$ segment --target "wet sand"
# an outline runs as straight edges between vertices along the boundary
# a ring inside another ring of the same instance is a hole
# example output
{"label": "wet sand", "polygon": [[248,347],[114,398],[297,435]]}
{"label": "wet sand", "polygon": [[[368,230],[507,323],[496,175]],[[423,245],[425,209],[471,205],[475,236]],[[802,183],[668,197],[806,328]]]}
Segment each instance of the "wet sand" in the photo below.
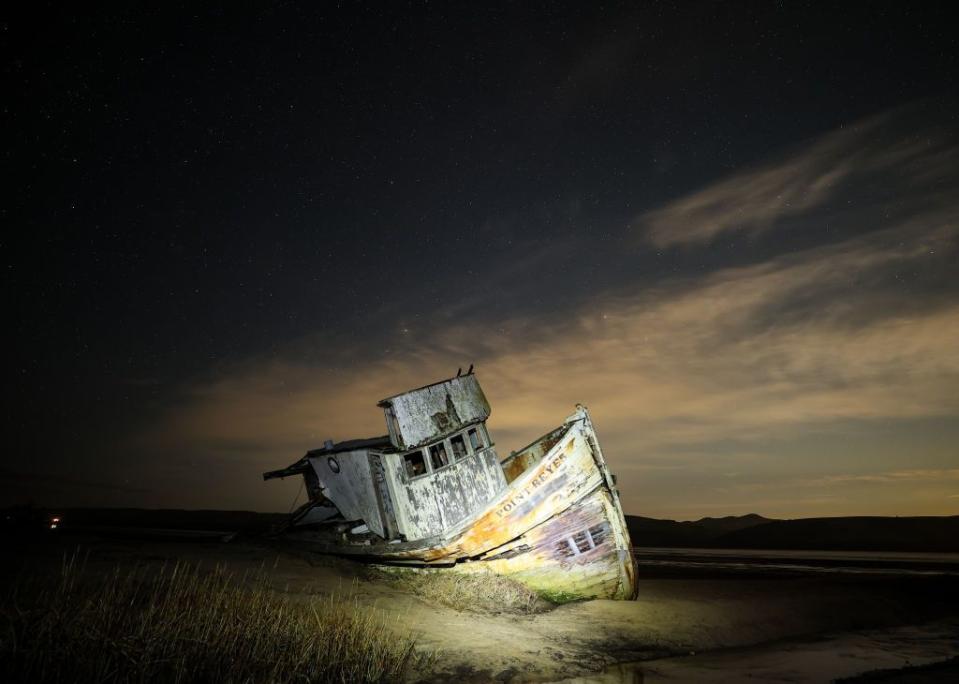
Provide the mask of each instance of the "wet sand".
{"label": "wet sand", "polygon": [[[663,682],[696,682],[709,683],[766,682],[811,683],[832,681],[878,671],[886,672],[943,662],[959,655],[959,620],[946,620],[925,624],[824,635],[820,637],[776,642],[757,646],[726,649],[701,654],[614,665],[597,675],[565,679],[562,684],[623,684],[637,682],[656,684]],[[932,673],[927,681],[956,681],[954,672]]]}
{"label": "wet sand", "polygon": [[641,667],[615,668],[607,673],[620,678],[588,681],[634,681],[640,672],[646,681],[736,681],[735,677],[779,681],[823,681],[875,669],[950,657],[949,646],[959,643],[959,580],[954,576],[814,575],[751,572],[743,576],[726,570],[713,577],[707,569],[641,569],[640,596],[636,602],[593,601],[570,604],[536,615],[493,614],[454,610],[372,579],[364,566],[342,560],[302,555],[246,540],[227,543],[144,540],[65,535],[23,546],[3,573],[46,566],[54,568],[64,554],[79,546],[89,556],[88,571],[96,572],[119,565],[155,565],[178,560],[210,566],[220,564],[238,575],[261,566],[267,568],[274,588],[306,602],[333,595],[382,611],[391,630],[416,636],[417,648],[436,654],[427,671],[410,673],[411,681],[554,681],[594,674],[615,663],[643,661]]}

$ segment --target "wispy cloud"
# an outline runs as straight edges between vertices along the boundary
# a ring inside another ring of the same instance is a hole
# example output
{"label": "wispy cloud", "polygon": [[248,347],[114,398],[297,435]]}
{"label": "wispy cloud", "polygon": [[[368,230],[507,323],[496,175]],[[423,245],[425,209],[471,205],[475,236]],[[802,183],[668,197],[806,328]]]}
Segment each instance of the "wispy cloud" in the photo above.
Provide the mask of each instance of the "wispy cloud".
{"label": "wispy cloud", "polygon": [[[860,468],[861,452],[844,452],[840,438],[829,473],[813,473],[790,461],[808,443],[808,434],[861,423],[959,418],[959,293],[948,275],[959,254],[959,199],[943,201],[947,188],[939,183],[936,202],[925,206],[905,185],[886,180],[910,210],[874,230],[697,277],[679,277],[648,287],[599,292],[561,315],[523,316],[490,326],[462,316],[410,336],[397,329],[387,354],[340,355],[334,362],[307,362],[301,350],[314,346],[350,347],[332,331],[291,345],[285,352],[233,365],[193,384],[174,408],[142,436],[137,448],[155,454],[153,477],[190,477],[191,464],[200,461],[219,465],[215,505],[278,508],[277,489],[261,485],[258,472],[286,464],[323,440],[382,434],[385,426],[375,400],[450,374],[474,360],[493,407],[491,426],[503,456],[559,423],[577,401],[590,406],[631,511],[678,516],[702,509],[753,510],[782,514],[864,511],[882,500],[859,500],[855,510],[840,496],[822,496],[813,490],[827,486],[832,494],[870,482],[897,483],[899,512],[941,511],[946,495],[934,487],[955,481],[956,470],[941,464],[942,452],[920,442],[894,464]],[[912,141],[884,147],[871,138],[888,120],[882,117],[830,135],[795,156],[715,184],[646,217],[649,238],[660,244],[698,244],[728,230],[764,230],[786,211],[804,211],[872,168],[925,168],[926,177],[949,178],[941,164],[952,152],[942,146]],[[780,494],[776,511],[765,497],[742,498],[751,481],[761,491],[765,487]],[[909,501],[908,491],[929,501]]]}
{"label": "wispy cloud", "polygon": [[[851,193],[880,174],[895,174],[899,191],[909,191],[914,201],[916,193],[941,192],[938,182],[955,173],[958,148],[939,139],[940,133],[927,127],[919,131],[903,126],[904,112],[900,110],[859,121],[808,143],[778,159],[736,174],[639,216],[636,222],[646,240],[659,247],[706,244],[724,234],[754,235],[771,229],[788,219],[806,215],[839,196],[844,197],[841,210],[859,199]],[[894,203],[900,198],[888,197]]]}
{"label": "wispy cloud", "polygon": [[[678,448],[732,440],[756,444],[801,434],[812,426],[851,420],[901,419],[959,415],[959,357],[954,353],[959,335],[959,303],[917,312],[891,310],[849,330],[833,308],[879,307],[874,291],[851,288],[840,303],[823,302],[820,310],[784,326],[770,319],[769,309],[799,290],[828,286],[832,280],[864,277],[872,270],[895,262],[906,268],[921,268],[925,252],[918,244],[885,248],[862,239],[774,263],[719,271],[695,285],[599,298],[564,322],[516,320],[494,329],[463,325],[439,331],[380,360],[367,359],[353,367],[317,368],[289,358],[249,362],[193,387],[184,404],[148,441],[171,454],[195,453],[199,449],[236,469],[238,462],[250,466],[247,476],[292,459],[329,436],[337,439],[383,433],[382,417],[372,404],[384,396],[454,372],[456,367],[475,359],[494,408],[492,426],[502,449],[516,448],[556,424],[578,400],[587,403],[594,412],[613,464],[622,466],[627,486],[645,470],[632,464],[664,465],[659,454]],[[711,459],[704,455],[684,465],[693,471]]]}
{"label": "wispy cloud", "polygon": [[839,485],[851,482],[880,483],[884,484],[921,481],[959,480],[959,468],[952,469],[923,469],[883,472],[867,474],[851,474],[833,475],[808,481],[807,484],[814,485]]}
{"label": "wispy cloud", "polygon": [[819,477],[789,477],[771,481],[738,482],[724,485],[724,491],[742,493],[768,492],[774,490],[787,490],[791,491],[814,490],[820,491],[831,488],[840,489],[845,488],[849,485],[893,485],[933,483],[953,483],[959,479],[959,469],[954,468],[922,469],[831,474]]}

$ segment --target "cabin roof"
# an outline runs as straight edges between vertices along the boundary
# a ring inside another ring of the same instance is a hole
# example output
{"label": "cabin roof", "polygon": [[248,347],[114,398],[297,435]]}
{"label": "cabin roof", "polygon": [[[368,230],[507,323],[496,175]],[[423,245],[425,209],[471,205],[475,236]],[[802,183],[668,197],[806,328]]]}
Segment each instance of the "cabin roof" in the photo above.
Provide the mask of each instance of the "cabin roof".
{"label": "cabin roof", "polygon": [[336,443],[329,447],[322,447],[308,451],[306,456],[312,456],[336,453],[361,449],[377,449],[392,448],[392,444],[388,435],[369,438],[364,438],[348,440]]}
{"label": "cabin roof", "polygon": [[396,395],[379,403],[384,408],[387,425],[393,445],[400,450],[415,448],[443,438],[468,425],[485,421],[490,415],[489,404],[474,374],[467,373]]}
{"label": "cabin roof", "polygon": [[268,472],[263,474],[264,480],[301,474],[309,467],[309,457],[365,449],[375,449],[381,451],[393,451],[394,449],[389,436],[379,436],[377,437],[348,440],[336,443],[329,447],[322,447],[310,450],[301,458],[285,468]]}
{"label": "cabin roof", "polygon": [[422,390],[449,382],[458,378],[464,378],[472,374],[472,372],[468,374],[455,376],[427,384],[420,387],[403,391],[385,398],[377,402],[377,406],[383,408],[389,405],[396,398],[409,394],[418,392]]}

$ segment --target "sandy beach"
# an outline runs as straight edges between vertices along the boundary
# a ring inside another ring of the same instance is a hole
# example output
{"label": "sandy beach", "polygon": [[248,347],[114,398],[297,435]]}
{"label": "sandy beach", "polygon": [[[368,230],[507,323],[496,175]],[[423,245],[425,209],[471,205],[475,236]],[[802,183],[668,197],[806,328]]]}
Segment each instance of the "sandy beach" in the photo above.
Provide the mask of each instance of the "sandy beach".
{"label": "sandy beach", "polygon": [[273,589],[306,603],[331,596],[379,611],[396,635],[413,635],[417,650],[434,654],[427,668],[409,673],[409,681],[731,681],[752,678],[786,681],[828,681],[873,670],[943,660],[959,654],[959,580],[954,576],[834,575],[765,572],[710,573],[708,569],[643,568],[638,601],[591,601],[567,604],[533,615],[498,613],[486,606],[458,611],[380,580],[370,568],[346,560],[305,555],[251,540],[230,542],[144,540],[73,534],[23,545],[3,573],[36,572],[55,568],[64,555],[78,552],[86,558],[86,571],[94,573],[117,567],[152,567],[181,560],[208,568],[220,566],[239,576],[264,567]]}

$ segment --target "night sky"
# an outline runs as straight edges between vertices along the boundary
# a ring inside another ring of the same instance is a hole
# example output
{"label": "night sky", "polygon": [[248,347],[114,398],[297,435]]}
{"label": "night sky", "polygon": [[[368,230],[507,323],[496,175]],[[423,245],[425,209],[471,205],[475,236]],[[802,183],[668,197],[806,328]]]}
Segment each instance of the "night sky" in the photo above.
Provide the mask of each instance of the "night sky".
{"label": "night sky", "polygon": [[286,465],[327,440],[384,434],[379,398],[447,377],[473,363],[494,410],[489,425],[502,457],[559,424],[579,401],[589,406],[628,513],[682,519],[753,512],[774,516],[959,514],[959,138],[956,30],[942,3],[872,3],[867,7],[766,3],[506,5],[278,6],[214,11],[190,4],[120,10],[54,4],[2,19],[4,168],[2,251],[5,347],[0,503],[289,510],[300,482],[262,482],[261,472]]}

